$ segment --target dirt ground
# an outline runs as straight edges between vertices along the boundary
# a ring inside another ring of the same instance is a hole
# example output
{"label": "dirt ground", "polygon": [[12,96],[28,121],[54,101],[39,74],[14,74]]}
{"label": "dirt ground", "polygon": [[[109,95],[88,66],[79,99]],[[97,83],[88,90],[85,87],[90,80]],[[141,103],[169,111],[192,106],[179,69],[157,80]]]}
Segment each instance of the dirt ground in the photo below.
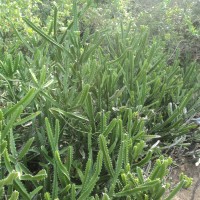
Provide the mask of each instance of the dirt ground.
{"label": "dirt ground", "polygon": [[178,175],[182,172],[188,176],[193,178],[193,183],[191,187],[190,188],[181,190],[174,199],[175,200],[200,200],[200,164],[199,166],[195,166],[195,163],[190,160],[192,159],[186,158],[185,158],[183,163],[178,166],[177,168],[173,169],[172,175],[173,179],[177,180],[178,182]]}

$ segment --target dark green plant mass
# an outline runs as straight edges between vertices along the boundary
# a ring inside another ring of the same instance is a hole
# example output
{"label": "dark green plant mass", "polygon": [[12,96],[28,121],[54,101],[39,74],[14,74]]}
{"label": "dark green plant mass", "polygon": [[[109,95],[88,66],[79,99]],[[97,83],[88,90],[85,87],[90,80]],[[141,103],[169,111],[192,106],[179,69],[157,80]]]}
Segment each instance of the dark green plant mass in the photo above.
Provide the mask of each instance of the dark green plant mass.
{"label": "dark green plant mass", "polygon": [[[182,36],[199,38],[199,28],[194,28],[193,19],[188,10],[193,4],[184,4],[186,11],[181,26],[188,28],[187,35],[180,33],[177,26],[176,15],[183,14],[181,5],[163,1],[156,6],[151,4],[146,8],[141,8],[142,2],[133,1],[110,1],[74,0],[51,2],[53,1],[30,1],[28,14],[24,3],[20,0],[21,4],[12,1],[13,7],[7,6],[3,3],[0,8],[6,9],[13,9],[16,13],[6,10],[0,14],[9,26],[5,27],[0,18],[1,34],[0,46],[2,54],[0,56],[0,135],[0,198],[14,200],[20,199],[29,200],[41,199],[50,200],[107,200],[112,199],[131,200],[171,200],[182,188],[188,188],[192,183],[192,179],[181,173],[178,184],[169,183],[169,170],[173,162],[172,158],[167,156],[163,150],[169,150],[177,146],[185,148],[192,142],[191,134],[198,134],[197,125],[188,120],[199,112],[200,103],[199,94],[199,66],[198,59],[193,59],[194,54],[186,59],[184,55],[184,50],[176,46]],[[165,24],[158,24],[160,16],[164,17]],[[18,22],[13,20],[14,16],[20,17]],[[173,31],[169,36],[168,28]],[[157,12],[161,8],[160,13],[152,13]],[[186,64],[182,63],[185,58]]]}

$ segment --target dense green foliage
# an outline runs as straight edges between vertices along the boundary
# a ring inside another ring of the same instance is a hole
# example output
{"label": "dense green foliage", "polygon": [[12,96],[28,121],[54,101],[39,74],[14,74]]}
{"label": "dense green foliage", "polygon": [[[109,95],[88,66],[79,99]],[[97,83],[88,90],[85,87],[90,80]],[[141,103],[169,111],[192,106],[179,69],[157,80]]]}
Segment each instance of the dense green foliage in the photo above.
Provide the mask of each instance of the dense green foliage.
{"label": "dense green foliage", "polygon": [[[52,200],[56,199],[71,200],[99,199],[106,200],[111,199],[156,200],[163,199],[168,200],[173,198],[180,189],[189,187],[192,183],[192,179],[183,174],[180,175],[180,182],[176,185],[170,183],[168,179],[169,169],[173,162],[171,158],[164,154],[163,149],[169,149],[175,146],[187,146],[191,141],[191,131],[197,130],[196,124],[190,123],[189,119],[199,112],[200,103],[199,94],[200,85],[199,80],[199,62],[192,51],[190,56],[185,57],[186,50],[176,45],[184,38],[188,42],[192,37],[192,41],[199,39],[199,30],[193,23],[193,17],[190,11],[195,2],[188,4],[174,4],[166,0],[159,3],[154,7],[141,8],[143,2],[121,1],[78,1],[74,0],[53,2],[49,0],[39,1],[21,1],[10,1],[14,6],[1,3],[1,9],[6,9],[0,14],[6,21],[7,26],[0,21],[1,30],[0,83],[1,98],[0,103],[0,162],[1,166],[0,185],[0,197],[7,199],[39,199]],[[184,17],[179,24],[179,16]]]}

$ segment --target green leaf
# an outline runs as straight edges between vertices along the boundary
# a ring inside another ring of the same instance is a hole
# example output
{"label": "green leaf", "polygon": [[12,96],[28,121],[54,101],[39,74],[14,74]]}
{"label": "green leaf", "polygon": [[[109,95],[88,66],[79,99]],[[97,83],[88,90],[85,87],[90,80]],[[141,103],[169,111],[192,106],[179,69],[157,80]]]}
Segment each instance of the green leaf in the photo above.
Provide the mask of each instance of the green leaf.
{"label": "green leaf", "polygon": [[58,150],[59,139],[60,133],[60,125],[58,120],[56,119],[55,131],[55,135],[54,139],[55,149]]}
{"label": "green leaf", "polygon": [[182,113],[183,109],[186,105],[190,99],[193,94],[193,90],[192,88],[188,94],[187,94],[183,100],[180,105],[173,113],[164,123],[159,126],[159,130],[160,129],[164,127],[170,123],[181,113]]}
{"label": "green leaf", "polygon": [[55,156],[54,154],[55,158],[55,161],[58,167],[58,173],[61,173],[62,177],[64,175],[65,176],[67,180],[66,184],[69,184],[70,182],[70,178],[69,173],[67,169],[67,167],[65,167],[65,166],[62,162],[60,158],[59,152],[57,151],[55,151]]}
{"label": "green leaf", "polygon": [[28,152],[29,151],[32,144],[35,138],[33,137],[34,138],[30,138],[26,143],[23,148],[20,152],[18,156],[18,160],[21,160]]}
{"label": "green leaf", "polygon": [[97,48],[103,40],[103,38],[99,39],[98,41],[96,41],[94,45],[82,53],[84,54],[81,55],[80,62],[81,63],[83,63],[87,61],[89,57]]}
{"label": "green leaf", "polygon": [[30,21],[26,18],[23,18],[23,19],[27,24],[28,25],[41,36],[46,40],[60,49],[63,50],[63,46],[58,43],[53,39],[45,33],[39,28],[36,26]]}
{"label": "green leaf", "polygon": [[61,38],[59,43],[62,44],[63,43],[65,39],[69,29],[71,29],[72,25],[73,27],[74,21],[72,21],[66,29]]}
{"label": "green leaf", "polygon": [[167,200],[172,200],[175,195],[179,192],[182,187],[183,189],[184,183],[185,185],[185,180],[183,180],[172,190],[167,198],[164,199]]}
{"label": "green leaf", "polygon": [[114,196],[117,197],[123,197],[127,196],[136,195],[137,193],[147,191],[151,189],[151,187],[155,186],[155,185],[159,184],[160,181],[159,180],[156,180],[152,181],[146,184],[141,185],[135,188],[131,189],[124,190],[115,194]]}
{"label": "green leaf", "polygon": [[14,172],[9,173],[9,175],[5,178],[1,180],[0,181],[0,188],[1,188],[6,185],[12,185],[14,180],[18,177],[18,173],[16,171],[12,171]]}
{"label": "green leaf", "polygon": [[49,163],[53,165],[53,160],[48,154],[48,152],[44,146],[41,146],[41,152],[42,154]]}
{"label": "green leaf", "polygon": [[37,86],[39,86],[39,83],[37,79],[35,74],[32,69],[29,69],[29,71],[31,75],[33,83]]}
{"label": "green leaf", "polygon": [[37,194],[40,192],[38,191],[41,191],[43,187],[44,186],[40,186],[35,189],[30,193],[31,199]]}
{"label": "green leaf", "polygon": [[157,191],[156,196],[155,194],[155,199],[158,200],[162,198],[166,190],[166,186],[164,185],[165,186],[161,186]]}
{"label": "green leaf", "polygon": [[[23,184],[18,180],[14,180],[14,183],[13,183],[15,187],[20,194],[24,199],[31,200],[31,199]],[[7,149],[4,151],[3,158],[4,156],[4,160],[6,167],[6,169],[9,170],[7,171],[11,173],[13,170],[12,166],[11,165],[9,155]],[[19,178],[20,176],[19,172],[18,174],[17,172],[18,176]]]}
{"label": "green leaf", "polygon": [[[47,70],[46,66],[44,65],[40,71],[40,77],[39,84],[42,85],[45,83]],[[54,80],[49,80],[52,81]]]}
{"label": "green leaf", "polygon": [[54,162],[53,177],[53,182],[52,186],[53,184],[52,191],[52,198],[54,199],[58,197],[58,181],[57,170],[58,168],[56,163]]}
{"label": "green leaf", "polygon": [[68,172],[70,172],[72,164],[73,158],[73,147],[71,146],[70,145],[67,149],[67,163],[66,164]]}
{"label": "green leaf", "polygon": [[102,199],[103,200],[111,200],[107,194],[105,193],[104,192]]}
{"label": "green leaf", "polygon": [[117,121],[117,120],[118,119],[114,118],[107,127],[102,134],[103,136],[107,137],[108,135],[113,129],[116,125]]}
{"label": "green leaf", "polygon": [[45,200],[52,200],[49,192],[46,192],[44,196]]}
{"label": "green leaf", "polygon": [[104,163],[106,168],[111,176],[114,177],[114,172],[112,163],[109,153],[106,143],[106,141],[105,137],[101,134],[99,137],[99,147],[103,153]]}
{"label": "green leaf", "polygon": [[47,133],[48,139],[53,153],[54,151],[55,153],[56,148],[56,144],[55,146],[54,141],[55,143],[53,133],[49,122],[48,118],[45,118],[45,122]]}
{"label": "green leaf", "polygon": [[122,143],[121,143],[118,155],[118,160],[117,158],[116,167],[114,173],[114,179],[113,177],[111,188],[110,186],[109,196],[113,196],[113,195],[116,185],[121,169],[122,171],[122,166],[124,158],[125,146],[126,143],[123,140]]}
{"label": "green leaf", "polygon": [[103,159],[103,155],[102,151],[99,151],[99,152],[97,156],[96,167],[95,171],[93,175],[89,181],[86,187],[81,193],[79,198],[77,199],[79,200],[83,200],[87,199],[87,198],[90,194],[95,186],[96,183],[99,178],[100,177],[98,177],[101,171]]}
{"label": "green leaf", "polygon": [[[3,154],[7,146],[7,142],[3,140],[0,145],[0,156]],[[1,131],[0,133],[0,139],[1,137]]]}
{"label": "green leaf", "polygon": [[57,15],[58,11],[56,6],[54,6],[54,37],[56,41],[57,39]]}
{"label": "green leaf", "polygon": [[87,187],[87,184],[91,176],[90,171],[91,173],[92,165],[92,160],[90,159],[89,158],[86,164],[86,167],[84,175],[83,185],[82,183],[83,186],[82,187],[84,191],[85,187]]}
{"label": "green leaf", "polygon": [[92,128],[92,132],[94,133],[96,128],[95,125],[95,123],[94,110],[93,106],[91,94],[89,93],[87,96],[87,98],[85,102],[86,106],[86,110],[90,123]]}
{"label": "green leaf", "polygon": [[137,167],[136,169],[138,178],[140,183],[140,184],[144,184],[145,180],[144,182],[143,171],[140,167]]}
{"label": "green leaf", "polygon": [[15,123],[14,122],[14,126],[16,126],[24,124],[28,122],[29,121],[30,121],[35,118],[42,113],[39,111],[37,112],[32,114],[24,118],[19,120]]}
{"label": "green leaf", "polygon": [[12,129],[10,131],[10,150],[13,156],[16,157],[17,157],[18,154],[16,148],[15,141]]}
{"label": "green leaf", "polygon": [[72,184],[71,191],[71,200],[76,200],[76,195],[75,188],[75,184]]}
{"label": "green leaf", "polygon": [[23,43],[32,54],[34,51],[32,47],[30,46],[26,40],[27,39],[24,39],[20,32],[16,29],[14,24],[9,20],[12,26],[12,27],[14,30],[16,34]]}
{"label": "green leaf", "polygon": [[145,159],[144,157],[140,162],[136,163],[133,164],[134,167],[139,166],[143,166],[144,165],[151,159],[152,155],[153,152],[150,150],[149,150],[146,156],[145,155]]}
{"label": "green leaf", "polygon": [[13,128],[14,124],[14,123],[18,117],[19,117],[23,110],[23,106],[18,106],[20,107],[16,107],[15,111],[11,117],[8,123],[4,129],[3,130],[1,136],[2,141],[6,136],[10,130],[11,129]]}
{"label": "green leaf", "polygon": [[81,95],[78,102],[78,105],[82,105],[85,101],[87,97],[90,87],[90,85],[88,84],[86,84],[83,89],[81,93]]}
{"label": "green leaf", "polygon": [[17,110],[17,108],[20,108],[18,107],[23,106],[25,108],[34,98],[37,92],[36,91],[33,87],[21,100],[12,107],[4,112],[4,117],[5,117],[11,114]]}
{"label": "green leaf", "polygon": [[73,118],[81,120],[89,122],[87,121],[90,121],[86,118],[76,113],[68,112],[62,110],[58,108],[51,108],[50,111],[54,111],[58,112],[58,113],[63,115],[69,118]]}
{"label": "green leaf", "polygon": [[19,194],[19,192],[18,191],[14,191],[9,199],[10,200],[18,200]]}
{"label": "green leaf", "polygon": [[23,199],[30,200],[31,200],[31,198],[26,189],[22,183],[21,181],[17,180],[15,181],[14,182],[14,186],[19,193],[21,197],[22,195]]}
{"label": "green leaf", "polygon": [[22,175],[19,177],[21,181],[22,180],[37,181],[39,181],[45,179],[47,176],[47,174],[45,170],[43,170],[45,169],[41,170],[35,175],[34,176],[29,174]]}

